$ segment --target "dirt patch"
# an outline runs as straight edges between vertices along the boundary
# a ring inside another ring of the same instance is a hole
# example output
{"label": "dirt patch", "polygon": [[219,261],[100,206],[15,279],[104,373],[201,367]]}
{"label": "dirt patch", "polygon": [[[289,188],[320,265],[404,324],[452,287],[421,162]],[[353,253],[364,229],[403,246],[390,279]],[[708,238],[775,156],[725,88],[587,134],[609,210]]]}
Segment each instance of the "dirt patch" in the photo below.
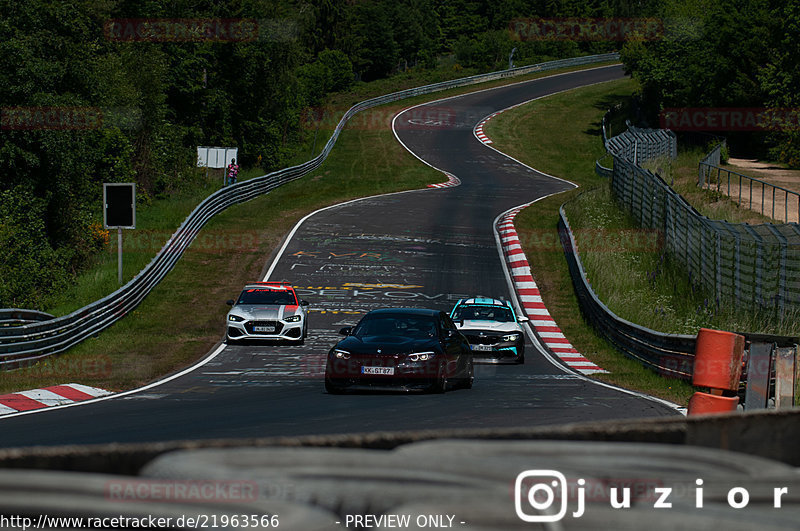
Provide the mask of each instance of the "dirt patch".
{"label": "dirt patch", "polygon": [[[711,182],[707,185],[707,189],[717,189],[741,205],[771,218],[778,222],[800,222],[800,196],[795,194],[800,194],[800,170],[792,170],[771,163],[748,159],[730,158],[719,174],[719,185],[717,185],[717,170],[712,171]],[[736,173],[762,181],[755,181],[736,175]],[[735,173],[729,174],[725,169]]]}
{"label": "dirt patch", "polygon": [[730,157],[725,167],[737,172],[766,181],[774,185],[783,187],[796,192],[800,194],[800,170],[791,170],[781,166],[771,163],[748,159],[739,159]]}

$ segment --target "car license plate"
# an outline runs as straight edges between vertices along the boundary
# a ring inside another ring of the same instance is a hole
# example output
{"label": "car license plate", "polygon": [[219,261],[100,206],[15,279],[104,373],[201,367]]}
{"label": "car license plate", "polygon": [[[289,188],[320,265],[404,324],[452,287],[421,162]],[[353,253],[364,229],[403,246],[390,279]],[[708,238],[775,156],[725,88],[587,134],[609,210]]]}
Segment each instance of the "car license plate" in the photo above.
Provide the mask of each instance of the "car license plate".
{"label": "car license plate", "polygon": [[275,327],[273,326],[254,326],[253,328],[254,332],[273,333],[275,332]]}
{"label": "car license plate", "polygon": [[490,352],[494,349],[491,345],[487,345],[475,344],[476,345],[471,345],[471,349],[475,351]]}
{"label": "car license plate", "polygon": [[361,370],[362,374],[371,375],[394,375],[394,367],[362,367]]}

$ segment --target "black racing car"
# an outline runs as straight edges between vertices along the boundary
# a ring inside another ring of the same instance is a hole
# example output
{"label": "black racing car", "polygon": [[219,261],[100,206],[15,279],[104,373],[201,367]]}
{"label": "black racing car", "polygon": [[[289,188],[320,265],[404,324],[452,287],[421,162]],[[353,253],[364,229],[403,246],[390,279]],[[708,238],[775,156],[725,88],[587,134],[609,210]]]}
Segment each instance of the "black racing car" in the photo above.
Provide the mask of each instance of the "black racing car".
{"label": "black racing car", "polygon": [[442,392],[455,387],[471,388],[474,376],[472,357],[469,344],[446,313],[441,311],[425,309],[398,308],[374,310],[366,314],[356,326],[341,329],[340,333],[346,336],[329,351],[325,375],[325,388],[330,393],[337,393],[349,388],[361,387],[371,389],[393,388],[426,390]]}

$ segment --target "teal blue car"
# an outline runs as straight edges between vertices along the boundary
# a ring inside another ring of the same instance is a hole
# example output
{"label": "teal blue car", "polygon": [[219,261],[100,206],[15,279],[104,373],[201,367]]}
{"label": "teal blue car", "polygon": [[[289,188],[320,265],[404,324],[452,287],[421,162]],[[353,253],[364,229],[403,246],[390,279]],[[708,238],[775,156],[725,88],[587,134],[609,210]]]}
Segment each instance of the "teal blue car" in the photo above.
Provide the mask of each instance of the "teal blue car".
{"label": "teal blue car", "polygon": [[528,320],[527,317],[517,315],[510,302],[484,297],[476,297],[458,300],[449,315],[459,330],[466,338],[470,345],[475,361],[494,363],[524,363],[525,332],[520,324]]}

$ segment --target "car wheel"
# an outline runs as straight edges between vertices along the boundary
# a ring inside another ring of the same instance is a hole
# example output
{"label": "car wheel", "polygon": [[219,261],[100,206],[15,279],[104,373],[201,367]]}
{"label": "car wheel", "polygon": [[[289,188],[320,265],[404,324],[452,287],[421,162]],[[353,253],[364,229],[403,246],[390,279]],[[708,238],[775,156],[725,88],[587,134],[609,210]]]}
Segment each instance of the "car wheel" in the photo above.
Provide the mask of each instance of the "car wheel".
{"label": "car wheel", "polygon": [[447,390],[448,384],[448,378],[446,374],[445,364],[440,364],[438,371],[437,379],[432,388],[433,392],[438,393],[443,393]]}
{"label": "car wheel", "polygon": [[474,364],[470,360],[468,373],[468,377],[464,379],[463,388],[466,389],[470,389],[473,387],[474,379]]}
{"label": "car wheel", "polygon": [[332,394],[342,394],[344,390],[340,387],[334,384],[330,380],[326,378],[325,381],[325,389],[327,393]]}

